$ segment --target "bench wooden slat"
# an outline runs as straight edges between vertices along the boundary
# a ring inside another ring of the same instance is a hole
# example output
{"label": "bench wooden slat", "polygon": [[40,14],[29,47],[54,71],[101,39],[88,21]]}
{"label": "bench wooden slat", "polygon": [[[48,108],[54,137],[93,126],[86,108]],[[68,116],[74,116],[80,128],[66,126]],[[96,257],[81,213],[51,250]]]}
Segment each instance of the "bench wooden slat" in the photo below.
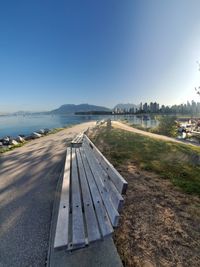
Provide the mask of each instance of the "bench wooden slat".
{"label": "bench wooden slat", "polygon": [[78,143],[82,142],[83,134],[79,135],[81,136],[78,136],[77,142],[80,142]]}
{"label": "bench wooden slat", "polygon": [[100,236],[99,228],[96,216],[94,209],[92,200],[90,192],[88,185],[88,182],[86,177],[84,168],[82,160],[79,149],[76,149],[77,160],[79,172],[80,180],[82,191],[82,195],[84,210],[86,222],[88,239],[88,242],[92,242],[101,239],[101,234]]}
{"label": "bench wooden slat", "polygon": [[115,208],[110,198],[110,197],[109,193],[107,189],[103,184],[101,180],[101,174],[98,167],[99,167],[95,162],[88,148],[86,146],[84,149],[86,153],[87,158],[92,172],[98,188],[102,198],[107,211],[111,222],[114,227],[116,227],[118,224],[119,218],[119,214],[117,210]]}
{"label": "bench wooden slat", "polygon": [[84,140],[83,144],[85,143],[89,146],[90,146],[93,151],[95,155],[98,159],[100,163],[106,171],[111,179],[118,190],[120,194],[124,194],[126,191],[127,187],[127,183],[124,179],[119,173],[113,166],[103,155],[89,139],[84,133]]}
{"label": "bench wooden slat", "polygon": [[72,177],[71,182],[72,186],[71,189],[72,197],[71,195],[72,203],[72,244],[71,244],[73,248],[79,248],[85,246],[85,234],[83,216],[82,210],[81,195],[77,167],[77,163],[76,159],[75,148],[72,148],[72,166],[71,173]]}
{"label": "bench wooden slat", "polygon": [[64,168],[64,172],[62,186],[58,216],[56,230],[55,238],[54,243],[54,247],[57,248],[65,246],[67,246],[69,241],[68,238],[68,234],[69,214],[69,201],[70,191],[69,193],[70,187],[70,172],[71,152],[71,148],[67,148],[67,152],[65,164]]}
{"label": "bench wooden slat", "polygon": [[82,147],[80,150],[86,175],[88,182],[95,209],[98,221],[100,227],[101,233],[103,237],[111,235],[113,231],[113,228],[109,219],[107,212],[105,208],[101,197],[95,181],[86,157],[85,152]]}
{"label": "bench wooden slat", "polygon": [[78,137],[76,135],[75,137],[72,141],[72,142],[76,142],[76,141]]}
{"label": "bench wooden slat", "polygon": [[[93,159],[95,163],[97,168],[98,168],[100,174],[101,180],[104,186],[108,191],[112,202],[115,208],[119,211],[121,211],[123,204],[124,200],[122,196],[118,191],[106,172],[99,163],[98,159],[94,156]],[[94,152],[92,151],[91,151],[92,153]]]}
{"label": "bench wooden slat", "polygon": [[72,141],[71,143],[78,143],[82,142],[83,136],[82,132],[81,134],[77,135]]}

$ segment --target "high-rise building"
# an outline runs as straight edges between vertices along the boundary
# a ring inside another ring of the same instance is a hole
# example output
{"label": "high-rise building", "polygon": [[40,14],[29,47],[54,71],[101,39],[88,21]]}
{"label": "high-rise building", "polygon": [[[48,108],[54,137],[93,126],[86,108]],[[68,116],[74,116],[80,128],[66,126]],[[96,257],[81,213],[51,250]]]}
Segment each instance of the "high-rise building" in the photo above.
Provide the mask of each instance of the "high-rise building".
{"label": "high-rise building", "polygon": [[148,111],[148,104],[146,102],[143,106],[143,111],[147,113]]}

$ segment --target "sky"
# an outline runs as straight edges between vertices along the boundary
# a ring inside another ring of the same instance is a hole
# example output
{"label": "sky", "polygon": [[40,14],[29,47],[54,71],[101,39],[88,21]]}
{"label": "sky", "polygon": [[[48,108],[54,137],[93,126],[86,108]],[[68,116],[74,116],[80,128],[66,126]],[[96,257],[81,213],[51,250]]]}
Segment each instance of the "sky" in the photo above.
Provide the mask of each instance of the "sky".
{"label": "sky", "polygon": [[8,0],[0,2],[0,112],[23,110],[36,111],[50,110],[58,107],[63,104],[72,103],[76,104],[87,103],[111,107],[119,103],[135,103],[156,101],[162,104],[179,104],[193,99],[200,102],[200,96],[196,95],[194,88],[200,85],[200,74],[197,63],[200,59],[200,0],[194,0],[66,0]]}

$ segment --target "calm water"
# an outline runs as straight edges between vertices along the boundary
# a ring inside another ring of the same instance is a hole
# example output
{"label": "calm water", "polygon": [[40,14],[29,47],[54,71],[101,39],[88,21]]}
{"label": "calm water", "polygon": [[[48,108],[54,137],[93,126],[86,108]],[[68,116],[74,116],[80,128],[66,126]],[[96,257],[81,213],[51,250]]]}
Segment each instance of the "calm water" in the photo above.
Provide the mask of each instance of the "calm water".
{"label": "calm water", "polygon": [[142,115],[141,117],[134,115],[116,115],[112,116],[98,115],[80,115],[82,116],[76,115],[29,115],[23,116],[20,115],[16,116],[0,116],[0,138],[7,135],[15,137],[20,134],[28,135],[34,131],[44,128],[49,128],[49,129],[71,125],[89,121],[94,120],[99,120],[107,118],[112,118],[112,120],[119,120],[126,119],[130,122],[136,124],[142,125],[145,127],[154,127],[158,125],[158,121],[153,118],[146,120]]}

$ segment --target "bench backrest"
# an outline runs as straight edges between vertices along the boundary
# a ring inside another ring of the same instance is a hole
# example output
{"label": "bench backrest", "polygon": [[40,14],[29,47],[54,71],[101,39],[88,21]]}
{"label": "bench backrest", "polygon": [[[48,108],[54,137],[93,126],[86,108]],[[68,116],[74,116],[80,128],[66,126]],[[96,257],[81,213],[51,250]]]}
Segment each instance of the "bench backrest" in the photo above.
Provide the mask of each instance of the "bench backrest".
{"label": "bench backrest", "polygon": [[83,141],[82,146],[88,148],[95,156],[99,163],[106,172],[110,178],[120,194],[125,194],[127,187],[127,183],[123,177],[120,174],[114,167],[104,156],[92,142],[84,133],[83,137]]}

